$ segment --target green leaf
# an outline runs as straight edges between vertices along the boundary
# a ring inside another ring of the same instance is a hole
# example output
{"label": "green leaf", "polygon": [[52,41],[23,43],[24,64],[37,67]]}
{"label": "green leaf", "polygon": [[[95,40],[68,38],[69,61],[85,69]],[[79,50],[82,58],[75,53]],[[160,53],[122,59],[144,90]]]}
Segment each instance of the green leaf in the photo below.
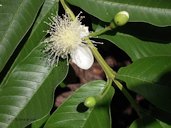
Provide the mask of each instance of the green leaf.
{"label": "green leaf", "polygon": [[39,16],[36,21],[34,25],[30,35],[27,41],[24,46],[21,50],[15,61],[12,66],[8,72],[8,73],[1,84],[2,87],[6,81],[6,80],[14,67],[29,54],[32,50],[34,48],[39,44],[47,33],[42,31],[45,31],[50,28],[49,27],[48,25],[43,22],[47,21],[46,22],[50,21],[47,19],[51,16],[52,12],[53,14],[57,14],[55,13],[58,12],[58,1],[54,0],[45,0],[45,2],[42,7],[41,12],[40,10]]}
{"label": "green leaf", "polygon": [[171,125],[169,125],[165,123],[150,116],[145,116],[147,117],[144,117],[140,119],[135,120],[131,125],[129,128],[171,128]]}
{"label": "green leaf", "polygon": [[103,21],[108,22],[110,22],[113,18],[116,13],[123,10],[128,11],[130,16],[130,20],[128,21],[135,22],[146,22],[154,25],[161,26],[170,26],[171,24],[170,20],[171,14],[171,7],[170,0],[160,0],[156,1],[148,0],[137,0],[139,1],[133,0],[123,0],[125,1],[117,0],[66,0],[71,4],[72,4],[81,8],[87,12]]}
{"label": "green leaf", "polygon": [[44,1],[45,0],[4,0],[0,0],[1,5],[3,5],[0,8],[0,18],[1,16],[0,25],[0,71],[1,71],[12,54],[19,43],[33,23],[36,16],[40,8]]}
{"label": "green leaf", "polygon": [[25,45],[22,49],[20,53],[16,63],[20,61],[28,55],[26,54],[29,54],[32,49],[38,45],[47,34],[47,33],[43,31],[47,31],[49,28],[49,26],[44,22],[50,22],[48,18],[50,18],[51,14],[56,14],[58,11],[58,0],[45,0],[45,1],[39,14],[39,16],[36,21],[33,27],[33,29],[30,36],[29,37]]}
{"label": "green leaf", "polygon": [[40,119],[35,121],[35,122],[32,123],[31,128],[41,128],[43,126],[50,116],[50,114],[47,114],[47,115]]}
{"label": "green leaf", "polygon": [[97,81],[93,81],[84,85],[80,88],[70,97],[54,112],[45,125],[45,128],[96,128],[94,127],[101,128],[111,128],[111,120],[110,115],[109,104],[114,93],[114,89],[112,87],[109,92],[103,100],[93,108],[89,108],[89,109],[84,106],[83,103],[86,98],[90,96],[96,96],[100,94],[105,86],[106,83],[103,81],[99,80]]}
{"label": "green leaf", "polygon": [[171,44],[162,44],[154,42],[144,41],[130,35],[119,33],[115,34],[117,35],[102,35],[98,37],[104,39],[105,39],[112,42],[113,43],[121,49],[128,54],[128,56],[133,60],[131,61],[135,61],[141,58],[155,56],[171,56]]}
{"label": "green leaf", "polygon": [[162,56],[160,57],[149,57],[140,59],[127,66],[128,67],[121,68],[116,76],[116,78],[122,80],[126,82],[127,86],[130,90],[134,91],[143,96],[149,101],[157,107],[163,110],[171,113],[171,85],[170,77],[171,73],[171,57],[169,56]]}
{"label": "green leaf", "polygon": [[53,93],[56,86],[64,79],[66,75],[68,70],[68,65],[67,67],[66,61],[61,61],[59,62],[57,67],[52,68],[48,66],[47,61],[47,59],[43,58],[44,56],[41,51],[42,50],[42,46],[41,46],[34,48],[34,49],[24,60],[17,64],[9,76],[4,86],[1,88],[0,93],[0,127],[3,128],[18,128],[23,127],[27,125],[33,121],[38,119],[48,114],[52,106],[53,100]]}

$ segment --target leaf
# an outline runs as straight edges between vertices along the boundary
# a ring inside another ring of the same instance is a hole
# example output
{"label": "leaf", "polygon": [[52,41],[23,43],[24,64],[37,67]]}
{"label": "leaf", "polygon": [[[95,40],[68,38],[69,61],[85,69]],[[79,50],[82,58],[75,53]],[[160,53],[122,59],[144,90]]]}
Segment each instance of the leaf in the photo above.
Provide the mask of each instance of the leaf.
{"label": "leaf", "polygon": [[102,35],[98,37],[110,41],[116,45],[129,55],[129,57],[133,60],[131,61],[135,61],[137,60],[145,57],[160,56],[171,56],[171,44],[162,44],[154,42],[144,41],[134,37],[133,36],[121,33],[117,33],[116,35]]}
{"label": "leaf", "polygon": [[12,54],[19,43],[33,23],[36,16],[40,8],[44,1],[45,0],[4,0],[6,1],[2,0],[0,2],[2,6],[0,8],[0,18],[1,16],[0,25],[0,71],[1,71]]}
{"label": "leaf", "polygon": [[128,67],[121,68],[116,76],[116,78],[122,80],[126,82],[127,86],[130,90],[134,91],[143,96],[149,101],[153,104],[157,106],[159,108],[170,113],[171,113],[171,88],[170,84],[171,84],[170,80],[171,70],[171,57],[169,56],[162,56],[160,57],[149,57],[140,59],[127,66]]}
{"label": "leaf", "polygon": [[53,100],[53,93],[56,86],[64,79],[66,75],[68,70],[68,65],[67,67],[66,61],[61,61],[59,62],[57,67],[52,68],[48,66],[47,61],[48,60],[44,59],[41,51],[42,47],[40,46],[34,49],[23,61],[17,64],[9,76],[5,84],[7,84],[1,88],[0,93],[0,127],[3,128],[18,128],[23,127],[27,125],[33,121],[38,119],[49,113],[50,110],[52,106]]}
{"label": "leaf", "polygon": [[41,128],[48,119],[50,116],[50,114],[47,114],[47,115],[40,119],[32,123],[31,128]]}
{"label": "leaf", "polygon": [[42,31],[45,31],[50,28],[49,27],[48,25],[43,22],[47,21],[46,22],[50,21],[48,19],[51,15],[52,13],[56,14],[54,13],[58,12],[58,2],[55,0],[45,0],[45,2],[42,7],[41,11],[40,11],[38,19],[36,20],[34,25],[33,28],[33,29],[27,41],[24,46],[21,50],[15,61],[12,66],[8,72],[8,73],[1,84],[2,87],[6,81],[6,80],[14,67],[29,54],[32,50],[33,49],[38,45],[47,33]]}
{"label": "leaf", "polygon": [[144,117],[140,119],[135,120],[131,125],[129,128],[171,128],[171,125],[169,125],[165,123],[150,116],[145,116],[147,117]]}
{"label": "leaf", "polygon": [[94,127],[101,128],[111,128],[110,112],[109,108],[109,104],[114,93],[114,89],[112,87],[110,91],[103,100],[104,101],[93,108],[87,109],[83,104],[84,100],[89,96],[96,96],[100,94],[105,86],[106,83],[103,81],[99,80],[97,81],[93,81],[84,85],[80,88],[70,97],[54,112],[45,125],[45,128],[96,128]]}
{"label": "leaf", "polygon": [[41,40],[42,42],[42,39],[48,34],[45,32],[43,32],[49,29],[49,26],[44,22],[50,22],[48,18],[50,18],[51,14],[56,14],[58,11],[58,0],[45,0],[45,1],[40,12],[38,19],[36,20],[32,30],[31,34],[28,39],[25,46],[23,48],[19,55],[17,62],[18,60],[18,62],[22,60],[27,54],[29,54],[32,49],[38,45]]}
{"label": "leaf", "polygon": [[170,26],[171,24],[170,20],[171,14],[171,7],[170,0],[160,0],[156,1],[146,0],[137,0],[139,1],[131,0],[127,0],[123,1],[119,0],[66,0],[71,4],[77,6],[81,8],[87,12],[103,21],[108,22],[110,22],[113,18],[116,13],[123,10],[128,11],[130,16],[130,22],[145,22],[158,26]]}

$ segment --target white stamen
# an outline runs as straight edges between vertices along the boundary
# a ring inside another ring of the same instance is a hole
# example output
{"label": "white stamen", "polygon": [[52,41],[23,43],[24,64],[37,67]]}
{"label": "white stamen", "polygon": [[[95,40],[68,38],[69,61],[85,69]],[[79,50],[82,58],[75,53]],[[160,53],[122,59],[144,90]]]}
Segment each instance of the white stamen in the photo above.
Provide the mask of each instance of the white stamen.
{"label": "white stamen", "polygon": [[44,53],[47,53],[50,59],[50,64],[53,65],[56,63],[58,63],[59,57],[63,58],[64,59],[68,59],[68,55],[70,55],[73,62],[83,69],[87,69],[91,67],[94,61],[94,59],[90,49],[89,48],[85,43],[86,43],[83,39],[90,34],[89,33],[88,26],[87,28],[84,24],[83,26],[80,21],[82,17],[79,18],[79,15],[77,16],[75,20],[71,20],[69,16],[67,15],[63,15],[63,17],[55,16],[52,15],[49,19],[51,23],[44,22],[52,28],[46,32],[50,34],[50,35],[51,36],[44,40],[45,46]]}

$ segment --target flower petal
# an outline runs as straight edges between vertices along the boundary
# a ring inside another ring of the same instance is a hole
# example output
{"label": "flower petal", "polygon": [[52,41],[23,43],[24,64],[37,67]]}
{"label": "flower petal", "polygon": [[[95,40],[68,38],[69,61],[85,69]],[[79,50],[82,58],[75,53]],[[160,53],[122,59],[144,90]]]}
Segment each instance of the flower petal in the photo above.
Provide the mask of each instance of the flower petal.
{"label": "flower petal", "polygon": [[92,53],[89,47],[84,44],[83,45],[79,45],[76,49],[71,52],[71,56],[72,62],[76,64],[76,65],[82,69],[89,69],[92,65],[94,61],[94,58]]}

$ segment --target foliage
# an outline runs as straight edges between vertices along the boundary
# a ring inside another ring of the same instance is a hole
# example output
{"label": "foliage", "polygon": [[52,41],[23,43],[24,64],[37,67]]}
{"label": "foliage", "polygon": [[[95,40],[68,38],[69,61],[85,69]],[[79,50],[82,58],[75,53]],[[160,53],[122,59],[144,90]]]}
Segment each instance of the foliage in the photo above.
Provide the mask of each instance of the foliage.
{"label": "foliage", "polygon": [[[53,105],[53,96],[56,88],[65,78],[68,72],[69,66],[66,60],[60,59],[57,66],[48,66],[46,57],[42,51],[43,47],[42,42],[46,37],[47,33],[42,31],[49,31],[49,26],[43,22],[50,22],[49,18],[52,14],[57,14],[61,5],[58,0],[0,0],[0,90],[0,128],[23,128],[32,123],[33,128],[45,127],[46,128],[75,128],[79,127],[84,128],[112,128],[111,119],[110,104],[115,92],[112,86],[112,80],[130,102],[140,117],[140,118],[131,123],[130,128],[154,128],[171,128],[170,120],[171,110],[171,84],[170,80],[171,72],[171,38],[167,35],[171,30],[171,7],[170,0],[160,0],[156,1],[144,0],[137,1],[133,0],[128,0],[124,1],[118,0],[65,0],[73,7],[78,7],[87,13],[91,18],[91,24],[95,33],[90,36],[98,35],[98,40],[106,40],[107,43],[112,43],[125,52],[131,58],[132,63],[125,67],[121,67],[118,72],[113,71],[103,60],[98,52],[95,48],[90,46],[95,57],[105,72],[107,77],[107,81],[98,80],[87,83],[80,88],[73,94],[51,115],[49,115]],[[129,23],[123,26],[119,27],[114,26],[113,30],[106,26],[112,24],[115,15],[122,10],[129,12]],[[151,104],[153,110],[142,108],[137,105],[134,100],[121,83],[125,82],[126,86],[129,90],[141,95]],[[85,107],[83,101],[90,96],[94,96],[97,101],[96,105],[90,109]]]}

